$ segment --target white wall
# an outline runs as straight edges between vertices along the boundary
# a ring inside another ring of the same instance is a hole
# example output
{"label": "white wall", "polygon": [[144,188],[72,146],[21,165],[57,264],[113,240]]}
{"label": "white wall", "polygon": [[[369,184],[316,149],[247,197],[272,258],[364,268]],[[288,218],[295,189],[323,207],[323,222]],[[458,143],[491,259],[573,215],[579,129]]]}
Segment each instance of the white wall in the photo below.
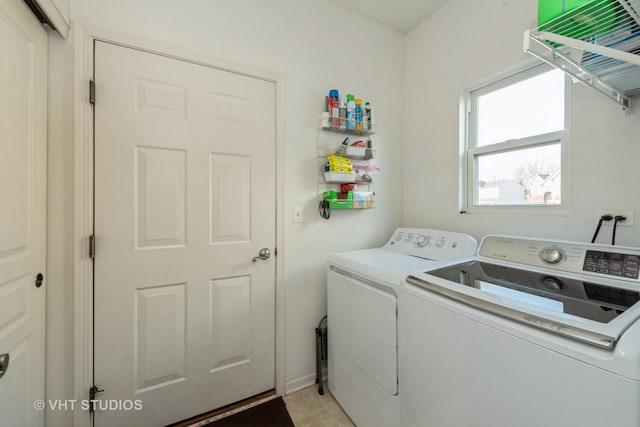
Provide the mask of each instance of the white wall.
{"label": "white wall", "polygon": [[[404,50],[403,36],[319,0],[193,0],[186,2],[163,0],[143,0],[114,2],[97,0],[74,0],[72,16],[75,22],[98,26],[117,33],[182,47],[187,52],[220,58],[223,62],[260,69],[282,75],[286,82],[285,130],[283,248],[279,248],[279,256],[284,256],[284,278],[286,290],[286,378],[290,388],[315,379],[315,327],[326,311],[325,265],[327,256],[333,252],[380,245],[401,222],[403,133],[402,114]],[[73,397],[73,260],[72,256],[73,192],[73,107],[71,103],[73,83],[73,34],[68,42],[52,35],[50,54],[49,253],[47,399],[68,399]],[[316,209],[317,176],[316,163],[317,118],[322,110],[325,93],[333,87],[354,93],[372,102],[379,122],[378,134],[372,138],[377,148],[378,164],[383,170],[377,188],[377,207],[371,210],[335,212],[329,221],[320,218]],[[47,426],[71,426],[70,413],[47,413]],[[304,205],[304,224],[292,224],[293,205]]]}
{"label": "white wall", "polygon": [[[405,42],[405,111],[405,224],[409,226],[428,226],[468,232],[478,238],[489,233],[515,234],[584,241],[590,241],[599,217],[599,209],[631,209],[640,214],[639,168],[640,148],[640,102],[634,101],[633,106],[638,113],[626,116],[619,106],[603,96],[580,84],[572,84],[570,156],[569,170],[563,170],[562,179],[569,179],[570,187],[568,214],[564,216],[521,214],[489,214],[485,213],[459,214],[459,101],[462,88],[531,58],[522,49],[522,31],[536,26],[537,0],[451,0],[434,15],[409,34]],[[621,245],[640,246],[640,228],[618,227],[616,242]],[[603,226],[598,242],[610,243],[611,226]]]}

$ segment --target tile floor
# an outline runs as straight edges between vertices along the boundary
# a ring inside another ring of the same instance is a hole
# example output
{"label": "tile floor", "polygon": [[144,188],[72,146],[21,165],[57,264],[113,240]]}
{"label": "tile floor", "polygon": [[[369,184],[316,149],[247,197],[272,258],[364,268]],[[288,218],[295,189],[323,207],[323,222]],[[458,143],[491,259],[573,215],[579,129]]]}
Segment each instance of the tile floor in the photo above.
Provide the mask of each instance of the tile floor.
{"label": "tile floor", "polygon": [[286,396],[284,398],[285,403],[290,416],[296,427],[355,427],[355,425],[345,413],[332,396],[325,382],[324,389],[324,395],[319,395],[316,386],[306,388]]}

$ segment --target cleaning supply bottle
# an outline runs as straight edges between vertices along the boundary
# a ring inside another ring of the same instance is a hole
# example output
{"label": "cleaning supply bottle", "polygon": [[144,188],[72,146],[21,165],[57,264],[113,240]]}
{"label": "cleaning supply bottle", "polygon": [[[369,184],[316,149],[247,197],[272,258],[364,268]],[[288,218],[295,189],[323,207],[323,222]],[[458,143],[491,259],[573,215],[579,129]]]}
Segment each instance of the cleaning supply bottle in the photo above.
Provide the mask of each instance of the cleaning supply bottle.
{"label": "cleaning supply bottle", "polygon": [[369,131],[373,130],[372,129],[372,111],[371,106],[369,101],[365,102],[366,124],[367,122],[366,129]]}
{"label": "cleaning supply bottle", "polygon": [[346,104],[344,98],[342,98],[340,102],[339,109],[339,129],[341,130],[345,130],[346,128]]}
{"label": "cleaning supply bottle", "polygon": [[329,104],[330,122],[332,128],[339,128],[339,91],[336,89],[331,89],[329,92]]}
{"label": "cleaning supply bottle", "polygon": [[347,130],[355,130],[356,125],[355,116],[355,110],[356,106],[354,97],[352,94],[348,94],[347,97],[346,118],[347,120]]}
{"label": "cleaning supply bottle", "polygon": [[363,117],[362,100],[360,99],[356,99],[355,102],[355,129],[358,133],[363,131]]}

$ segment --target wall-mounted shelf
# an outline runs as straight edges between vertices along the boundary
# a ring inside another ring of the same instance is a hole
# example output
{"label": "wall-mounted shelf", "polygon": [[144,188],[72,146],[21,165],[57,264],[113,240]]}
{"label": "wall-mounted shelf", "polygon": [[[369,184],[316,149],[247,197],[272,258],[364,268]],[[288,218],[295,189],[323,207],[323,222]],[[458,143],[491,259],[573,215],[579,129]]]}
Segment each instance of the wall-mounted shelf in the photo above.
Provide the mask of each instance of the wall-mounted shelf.
{"label": "wall-mounted shelf", "polygon": [[545,62],[565,72],[575,79],[595,89],[617,102],[625,109],[630,108],[630,98],[640,96],[640,0],[592,0],[563,14],[558,17],[524,33],[524,50]]}
{"label": "wall-mounted shelf", "polygon": [[370,129],[357,130],[355,129],[342,129],[338,127],[322,126],[321,129],[325,131],[338,133],[342,134],[353,135],[363,136],[367,136],[375,134],[375,125]]}
{"label": "wall-mounted shelf", "polygon": [[[348,139],[350,144],[360,140],[371,143],[369,136],[376,132],[372,129],[365,129],[361,131],[323,126],[321,123],[317,140],[318,168],[318,202],[327,201],[329,209],[365,209],[374,207],[374,193],[373,188],[377,170],[372,161],[374,157],[374,150],[370,147],[347,145],[342,143]],[[351,161],[353,168],[353,173],[348,173],[324,170],[327,163],[327,154],[336,154],[347,157]],[[343,184],[347,185],[354,184],[353,190],[342,190]],[[332,194],[334,198],[327,198],[327,194]],[[334,135],[334,133],[342,134],[343,136]]]}

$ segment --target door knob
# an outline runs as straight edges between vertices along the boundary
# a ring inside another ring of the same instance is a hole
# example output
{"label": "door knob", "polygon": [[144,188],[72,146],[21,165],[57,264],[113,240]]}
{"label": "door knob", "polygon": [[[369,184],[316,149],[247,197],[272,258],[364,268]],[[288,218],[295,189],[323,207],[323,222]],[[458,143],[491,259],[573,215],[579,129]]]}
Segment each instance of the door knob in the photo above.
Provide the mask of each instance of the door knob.
{"label": "door knob", "polygon": [[254,257],[251,261],[255,262],[259,259],[262,260],[266,260],[270,258],[270,250],[267,248],[262,248],[259,252],[258,256]]}
{"label": "door knob", "polygon": [[10,357],[8,353],[5,353],[0,355],[0,378],[2,378],[7,371],[8,370]]}

